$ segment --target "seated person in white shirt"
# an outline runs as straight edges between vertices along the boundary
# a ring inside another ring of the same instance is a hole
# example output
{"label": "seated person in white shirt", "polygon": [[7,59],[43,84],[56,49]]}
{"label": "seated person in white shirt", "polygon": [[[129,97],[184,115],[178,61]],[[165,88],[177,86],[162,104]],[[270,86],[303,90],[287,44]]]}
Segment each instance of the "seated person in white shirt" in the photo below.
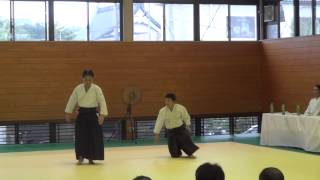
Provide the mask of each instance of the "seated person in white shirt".
{"label": "seated person in white shirt", "polygon": [[160,137],[160,132],[163,126],[167,129],[168,141],[168,146],[171,157],[175,158],[183,156],[182,155],[181,149],[187,154],[189,158],[194,158],[193,154],[200,148],[195,145],[192,141],[190,134],[190,124],[191,126],[190,116],[187,111],[185,107],[181,105],[176,103],[176,97],[174,93],[170,93],[165,96],[165,102],[166,106],[161,109],[158,116],[154,130],[155,140],[158,144]]}
{"label": "seated person in white shirt", "polygon": [[311,99],[308,106],[307,110],[305,111],[305,115],[313,116],[317,116],[320,115],[320,85],[315,85],[313,89],[314,98]]}

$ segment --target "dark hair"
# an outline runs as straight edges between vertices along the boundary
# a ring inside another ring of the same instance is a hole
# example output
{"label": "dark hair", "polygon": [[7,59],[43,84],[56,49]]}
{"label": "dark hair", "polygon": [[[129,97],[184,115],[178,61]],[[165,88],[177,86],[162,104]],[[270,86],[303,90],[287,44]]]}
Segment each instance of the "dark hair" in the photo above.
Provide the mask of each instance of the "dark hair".
{"label": "dark hair", "polygon": [[170,93],[166,94],[165,98],[172,99],[174,101],[176,101],[176,95],[173,93]]}
{"label": "dark hair", "polygon": [[94,72],[90,69],[85,69],[82,74],[82,78],[83,77],[89,76],[94,77]]}
{"label": "dark hair", "polygon": [[270,168],[266,168],[260,173],[259,180],[284,180],[284,176],[282,172],[278,169],[273,167],[268,167]]}
{"label": "dark hair", "polygon": [[133,179],[134,180],[153,180],[149,177],[145,176],[139,176]]}
{"label": "dark hair", "polygon": [[318,84],[313,87],[317,87],[318,90],[320,90],[320,84]]}
{"label": "dark hair", "polygon": [[217,164],[205,163],[198,167],[198,169],[196,171],[196,180],[223,180],[225,179],[225,175],[223,169]]}

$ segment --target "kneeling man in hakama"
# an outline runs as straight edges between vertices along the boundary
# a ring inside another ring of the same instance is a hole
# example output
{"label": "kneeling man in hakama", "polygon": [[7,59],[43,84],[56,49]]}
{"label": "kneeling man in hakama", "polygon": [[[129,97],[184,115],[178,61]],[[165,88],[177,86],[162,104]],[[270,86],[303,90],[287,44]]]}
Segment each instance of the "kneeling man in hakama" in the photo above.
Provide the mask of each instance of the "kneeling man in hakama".
{"label": "kneeling man in hakama", "polygon": [[190,127],[191,123],[190,116],[185,107],[181,105],[176,103],[176,97],[174,93],[170,93],[165,96],[165,102],[166,106],[161,109],[158,116],[154,130],[155,140],[158,144],[160,140],[160,132],[163,126],[167,129],[168,141],[168,146],[171,157],[175,158],[183,156],[181,150],[187,154],[189,158],[194,158],[194,153],[200,148],[192,142],[191,135],[191,131]]}

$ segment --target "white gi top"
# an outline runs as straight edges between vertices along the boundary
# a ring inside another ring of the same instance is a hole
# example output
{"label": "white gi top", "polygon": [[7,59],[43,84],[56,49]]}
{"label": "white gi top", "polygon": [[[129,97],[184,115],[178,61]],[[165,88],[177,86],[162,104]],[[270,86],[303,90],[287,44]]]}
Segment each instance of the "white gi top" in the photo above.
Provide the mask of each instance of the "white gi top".
{"label": "white gi top", "polygon": [[318,116],[320,112],[320,97],[316,98],[314,98],[310,100],[307,110],[305,111],[305,115],[316,116]]}
{"label": "white gi top", "polygon": [[92,84],[86,93],[85,89],[84,84],[79,84],[73,91],[70,97],[66,107],[65,110],[66,113],[73,113],[74,110],[76,106],[82,107],[85,108],[90,108],[99,107],[100,111],[100,114],[107,116],[108,115],[108,111],[106,103],[105,98],[101,89],[98,85],[94,84]]}
{"label": "white gi top", "polygon": [[156,126],[155,124],[154,132],[155,134],[159,134],[164,124],[167,129],[171,129],[179,127],[186,123],[187,127],[191,125],[190,116],[185,107],[179,104],[175,104],[173,109],[172,111],[166,106],[161,109],[158,115],[158,117],[156,121]]}

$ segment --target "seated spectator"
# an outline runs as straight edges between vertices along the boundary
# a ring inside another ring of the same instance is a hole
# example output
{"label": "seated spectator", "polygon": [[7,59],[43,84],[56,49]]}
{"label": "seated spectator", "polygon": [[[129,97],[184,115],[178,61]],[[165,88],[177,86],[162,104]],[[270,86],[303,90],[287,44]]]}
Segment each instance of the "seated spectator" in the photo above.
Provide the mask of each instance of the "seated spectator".
{"label": "seated spectator", "polygon": [[225,175],[223,169],[217,164],[205,163],[198,167],[198,169],[196,171],[196,180],[223,180],[225,179]]}
{"label": "seated spectator", "polygon": [[266,168],[260,173],[259,180],[284,180],[284,176],[282,172],[280,170],[276,168],[270,167],[271,168]]}

